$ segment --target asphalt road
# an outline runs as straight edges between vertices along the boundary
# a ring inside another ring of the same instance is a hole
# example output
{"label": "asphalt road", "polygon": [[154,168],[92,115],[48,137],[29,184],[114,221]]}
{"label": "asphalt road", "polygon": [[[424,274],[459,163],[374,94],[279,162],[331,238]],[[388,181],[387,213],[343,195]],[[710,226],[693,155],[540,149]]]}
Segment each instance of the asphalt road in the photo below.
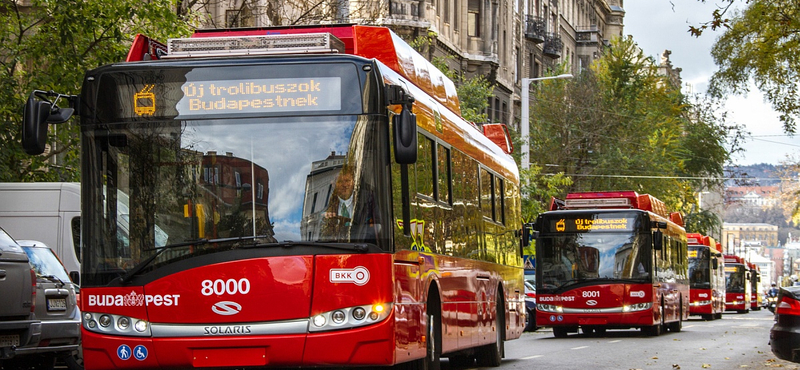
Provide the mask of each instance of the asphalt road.
{"label": "asphalt road", "polygon": [[[800,364],[779,360],[771,353],[769,345],[769,331],[773,323],[772,315],[767,309],[746,314],[726,313],[721,320],[703,321],[693,316],[684,323],[682,331],[677,333],[667,332],[658,337],[647,337],[637,330],[609,330],[603,337],[572,334],[562,339],[555,338],[547,328],[531,333],[526,333],[519,339],[506,343],[506,356],[500,369],[624,369],[665,369],[669,370],[684,369],[800,369]],[[477,367],[452,367],[448,365],[442,366],[448,370],[463,369],[477,369]]]}

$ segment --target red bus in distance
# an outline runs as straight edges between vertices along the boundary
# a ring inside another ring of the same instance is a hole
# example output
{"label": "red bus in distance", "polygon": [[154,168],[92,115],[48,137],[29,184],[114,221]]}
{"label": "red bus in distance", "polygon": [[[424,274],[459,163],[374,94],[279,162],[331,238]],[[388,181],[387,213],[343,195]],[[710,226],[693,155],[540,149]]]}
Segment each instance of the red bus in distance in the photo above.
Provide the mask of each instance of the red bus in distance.
{"label": "red bus in distance", "polygon": [[734,255],[724,255],[725,263],[726,289],[726,311],[735,311],[739,313],[748,313],[751,307],[751,284],[750,271],[745,260],[741,257]]}
{"label": "red bus in distance", "polygon": [[762,301],[762,293],[758,291],[761,286],[761,278],[760,267],[754,263],[750,262],[747,262],[748,268],[750,272],[751,296],[751,310],[758,311],[761,309]]}
{"label": "red bus in distance", "polygon": [[723,254],[718,250],[719,244],[711,237],[696,233],[687,233],[689,258],[690,294],[691,298],[690,315],[698,315],[707,320],[720,319],[725,309],[725,274]]}
{"label": "red bus in distance", "polygon": [[537,219],[533,229],[537,231],[536,250],[537,326],[552,327],[555,337],[563,337],[580,330],[585,333],[602,335],[609,329],[640,328],[645,335],[656,336],[667,330],[678,332],[689,315],[690,292],[689,288],[687,240],[680,213],[669,213],[663,202],[647,194],[638,194],[632,191],[569,193],[565,200],[552,202],[551,210],[542,214]]}
{"label": "red bus in distance", "polygon": [[[504,355],[504,342],[520,337],[525,326],[524,280],[519,236],[521,213],[519,173],[505,128],[493,126],[482,129],[462,118],[454,83],[388,28],[341,25],[198,31],[192,38],[169,40],[168,47],[138,36],[125,63],[103,66],[87,72],[80,98],[82,158],[82,341],[85,369],[336,367],[439,369],[442,357],[455,363],[497,367]],[[36,135],[46,121],[27,114],[26,151],[37,153]],[[34,93],[26,106],[29,112],[44,112],[46,92]]]}

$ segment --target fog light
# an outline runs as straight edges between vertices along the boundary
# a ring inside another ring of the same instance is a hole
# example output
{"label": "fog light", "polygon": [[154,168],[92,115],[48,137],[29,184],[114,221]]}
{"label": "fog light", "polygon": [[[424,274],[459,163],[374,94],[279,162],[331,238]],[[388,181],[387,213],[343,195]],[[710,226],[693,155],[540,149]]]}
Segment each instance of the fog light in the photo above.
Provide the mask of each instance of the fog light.
{"label": "fog light", "polygon": [[93,329],[97,327],[97,325],[96,321],[93,320],[89,320],[87,323],[87,325],[88,327]]}
{"label": "fog light", "polygon": [[337,324],[343,324],[346,318],[346,314],[343,312],[338,310],[332,313],[331,317],[332,321]]}
{"label": "fog light", "polygon": [[376,312],[372,312],[369,314],[369,318],[374,321],[378,319],[378,313]]}
{"label": "fog light", "polygon": [[363,320],[366,316],[366,311],[365,309],[361,307],[358,307],[353,310],[353,318],[360,321],[361,320]]}
{"label": "fog light", "polygon": [[83,315],[84,320],[88,320],[87,321],[92,319],[92,314],[87,312],[86,311]]}
{"label": "fog light", "polygon": [[98,319],[100,326],[101,326],[105,328],[109,326],[112,322],[112,320],[110,316],[108,315],[103,315]]}
{"label": "fog light", "polygon": [[315,316],[313,320],[314,325],[318,327],[321,327],[325,325],[326,321],[325,317],[321,315],[317,315],[319,316]]}
{"label": "fog light", "polygon": [[130,325],[130,319],[126,317],[120,317],[117,323],[118,327],[124,330],[124,329],[128,329]]}

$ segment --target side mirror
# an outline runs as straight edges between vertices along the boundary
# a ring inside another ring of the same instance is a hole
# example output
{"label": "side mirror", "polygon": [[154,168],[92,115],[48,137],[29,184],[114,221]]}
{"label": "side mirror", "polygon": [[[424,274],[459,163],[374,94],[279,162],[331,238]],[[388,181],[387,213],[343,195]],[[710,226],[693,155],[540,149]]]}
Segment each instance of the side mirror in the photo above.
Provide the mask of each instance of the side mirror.
{"label": "side mirror", "polygon": [[44,152],[46,142],[48,125],[46,121],[50,113],[51,105],[49,102],[37,100],[32,93],[25,105],[23,114],[22,145],[26,153],[30,155],[37,155]]}
{"label": "side mirror", "polygon": [[69,274],[69,276],[73,283],[77,285],[80,285],[80,276],[78,271],[70,271]]}
{"label": "side mirror", "polygon": [[[63,95],[52,92],[46,92],[38,90],[34,90],[29,96],[23,109],[22,146],[26,153],[30,155],[37,155],[44,152],[46,143],[47,136],[48,124],[58,124],[66,121],[74,114],[74,108],[60,108],[57,104],[58,100]],[[78,97],[72,96],[65,96],[71,103]],[[49,96],[55,97],[54,103],[45,99]]]}
{"label": "side mirror", "polygon": [[716,269],[715,270],[719,268],[718,260],[715,258],[711,260],[712,262],[712,269]]}
{"label": "side mirror", "polygon": [[662,250],[663,246],[663,234],[664,233],[659,230],[657,230],[653,232],[653,246],[655,250]]}
{"label": "side mirror", "polygon": [[521,239],[521,247],[526,247],[532,244],[532,241],[538,237],[538,231],[533,230],[535,224],[531,223],[525,223],[522,228]]}
{"label": "side mirror", "polygon": [[416,162],[417,158],[417,140],[416,115],[410,112],[410,108],[403,108],[401,112],[393,117],[394,135],[394,143],[395,159],[398,164],[412,164]]}

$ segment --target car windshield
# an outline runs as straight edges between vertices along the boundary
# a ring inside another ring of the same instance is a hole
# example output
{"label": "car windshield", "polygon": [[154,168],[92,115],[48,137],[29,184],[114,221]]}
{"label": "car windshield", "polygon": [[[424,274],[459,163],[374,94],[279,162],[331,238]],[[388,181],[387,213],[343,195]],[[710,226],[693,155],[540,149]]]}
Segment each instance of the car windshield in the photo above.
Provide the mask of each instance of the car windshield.
{"label": "car windshield", "polygon": [[22,247],[29,258],[29,262],[38,277],[54,277],[62,282],[67,283],[71,281],[65,269],[57,257],[49,248],[37,247]]}

